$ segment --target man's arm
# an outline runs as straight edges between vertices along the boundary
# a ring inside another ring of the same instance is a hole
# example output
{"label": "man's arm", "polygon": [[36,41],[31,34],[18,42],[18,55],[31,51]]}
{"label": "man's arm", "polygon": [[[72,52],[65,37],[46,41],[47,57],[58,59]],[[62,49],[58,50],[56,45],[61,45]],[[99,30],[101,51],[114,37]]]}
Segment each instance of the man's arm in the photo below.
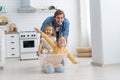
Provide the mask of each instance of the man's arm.
{"label": "man's arm", "polygon": [[66,19],[65,19],[62,32],[62,35],[67,38],[69,35],[69,28],[70,24],[68,20]]}
{"label": "man's arm", "polygon": [[44,22],[43,22],[40,30],[43,31],[44,31],[44,30],[46,26],[47,25],[52,23],[53,19],[52,17],[47,17]]}

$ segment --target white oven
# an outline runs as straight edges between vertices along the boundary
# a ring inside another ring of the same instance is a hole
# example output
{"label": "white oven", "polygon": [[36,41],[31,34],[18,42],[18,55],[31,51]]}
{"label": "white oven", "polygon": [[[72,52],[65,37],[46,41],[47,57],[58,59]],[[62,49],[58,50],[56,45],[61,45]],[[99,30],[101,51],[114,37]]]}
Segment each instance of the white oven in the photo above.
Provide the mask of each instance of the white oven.
{"label": "white oven", "polygon": [[24,40],[20,40],[21,50],[20,48],[21,52],[36,52],[38,49],[38,40],[36,39],[24,39],[26,40],[22,39]]}
{"label": "white oven", "polygon": [[34,59],[38,58],[36,55],[36,51],[38,50],[39,42],[38,34],[34,31],[21,31],[20,34],[20,60],[27,59]]}

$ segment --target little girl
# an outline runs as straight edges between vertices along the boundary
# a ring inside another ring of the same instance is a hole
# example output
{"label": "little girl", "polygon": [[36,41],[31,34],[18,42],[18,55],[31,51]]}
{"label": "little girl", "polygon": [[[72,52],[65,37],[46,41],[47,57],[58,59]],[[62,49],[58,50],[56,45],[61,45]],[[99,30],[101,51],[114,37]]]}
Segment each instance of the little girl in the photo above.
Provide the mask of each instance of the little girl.
{"label": "little girl", "polygon": [[[57,43],[54,43],[47,35],[40,31],[38,30],[40,29],[34,28],[37,32],[41,34],[44,39],[50,44],[53,49],[52,53],[55,54],[66,54],[69,59],[70,59],[73,64],[74,64],[78,63],[76,59],[74,57],[68,50],[68,49],[65,48],[67,44],[67,39],[65,37],[61,36],[58,38]],[[60,72],[64,72],[64,68],[63,65],[56,67],[49,65],[47,66],[46,67],[44,71],[47,73]]]}
{"label": "little girl", "polygon": [[[40,40],[40,44],[37,52],[37,56],[38,56],[42,53],[51,53],[52,52],[52,48],[51,47],[46,41],[44,38],[41,38]],[[54,27],[50,24],[46,26],[44,32],[49,38],[55,42],[56,42],[56,35]]]}

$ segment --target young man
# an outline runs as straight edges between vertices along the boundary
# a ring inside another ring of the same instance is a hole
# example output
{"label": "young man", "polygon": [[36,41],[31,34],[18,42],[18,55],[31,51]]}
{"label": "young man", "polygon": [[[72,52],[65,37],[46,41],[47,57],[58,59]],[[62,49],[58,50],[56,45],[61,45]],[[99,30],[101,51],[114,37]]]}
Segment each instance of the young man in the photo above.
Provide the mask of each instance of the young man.
{"label": "young man", "polygon": [[63,36],[67,38],[69,34],[69,22],[65,17],[65,15],[63,11],[58,9],[54,14],[54,16],[48,17],[46,19],[43,23],[41,29],[41,31],[44,31],[46,25],[51,24],[53,25],[56,31],[56,38],[58,39],[59,36]]}

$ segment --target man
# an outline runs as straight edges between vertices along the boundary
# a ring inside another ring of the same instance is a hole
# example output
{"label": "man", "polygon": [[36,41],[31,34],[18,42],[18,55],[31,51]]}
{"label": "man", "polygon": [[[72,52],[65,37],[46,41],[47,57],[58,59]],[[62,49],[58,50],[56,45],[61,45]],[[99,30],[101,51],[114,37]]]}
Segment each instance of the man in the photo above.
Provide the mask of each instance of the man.
{"label": "man", "polygon": [[48,17],[43,23],[41,29],[41,31],[44,31],[46,25],[51,24],[53,25],[56,31],[56,38],[58,39],[59,36],[63,36],[67,38],[69,34],[69,22],[65,17],[65,15],[63,11],[58,9],[57,11],[56,9],[56,13],[55,11],[54,16]]}

